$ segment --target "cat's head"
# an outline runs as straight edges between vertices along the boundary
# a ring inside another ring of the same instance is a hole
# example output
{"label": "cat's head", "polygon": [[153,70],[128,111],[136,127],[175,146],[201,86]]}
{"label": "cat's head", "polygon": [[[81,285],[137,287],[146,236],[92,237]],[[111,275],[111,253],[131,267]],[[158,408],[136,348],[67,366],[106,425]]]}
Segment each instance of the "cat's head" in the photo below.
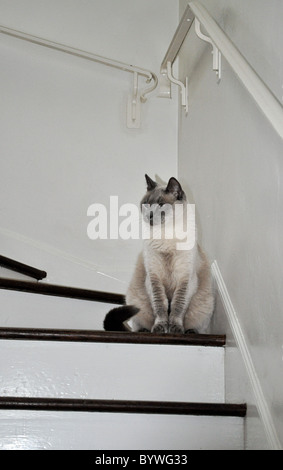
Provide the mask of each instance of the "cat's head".
{"label": "cat's head", "polygon": [[153,181],[146,173],[145,177],[147,185],[147,192],[141,202],[141,208],[144,219],[152,225],[159,224],[163,224],[167,215],[167,217],[172,216],[175,204],[183,204],[186,200],[186,196],[180,184],[175,177],[171,177],[169,180],[167,186],[163,186]]}

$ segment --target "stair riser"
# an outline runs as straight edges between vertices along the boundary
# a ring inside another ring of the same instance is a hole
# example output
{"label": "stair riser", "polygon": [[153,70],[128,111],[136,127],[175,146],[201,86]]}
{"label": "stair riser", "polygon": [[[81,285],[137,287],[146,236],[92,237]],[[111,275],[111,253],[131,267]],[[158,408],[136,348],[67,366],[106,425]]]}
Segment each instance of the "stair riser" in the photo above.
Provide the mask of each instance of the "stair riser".
{"label": "stair riser", "polygon": [[202,402],[224,403],[224,348],[193,346],[184,346],[137,344],[133,348],[132,344],[84,343],[6,340],[0,340],[0,366],[1,376],[5,377],[5,382],[0,384],[0,396],[56,397],[106,399]]}
{"label": "stair riser", "polygon": [[191,416],[136,414],[88,413],[32,411],[0,410],[0,450],[16,449],[27,450],[31,449],[36,450],[94,450],[101,449],[122,450],[127,449],[168,450],[197,450],[201,449],[226,450],[243,450],[243,418],[233,417],[201,416]]}
{"label": "stair riser", "polygon": [[44,328],[53,328],[84,329],[103,330],[103,321],[107,312],[114,306],[112,304],[88,301],[76,299],[65,298],[34,294],[4,290],[0,290],[0,302],[1,306],[0,319],[0,327]]}

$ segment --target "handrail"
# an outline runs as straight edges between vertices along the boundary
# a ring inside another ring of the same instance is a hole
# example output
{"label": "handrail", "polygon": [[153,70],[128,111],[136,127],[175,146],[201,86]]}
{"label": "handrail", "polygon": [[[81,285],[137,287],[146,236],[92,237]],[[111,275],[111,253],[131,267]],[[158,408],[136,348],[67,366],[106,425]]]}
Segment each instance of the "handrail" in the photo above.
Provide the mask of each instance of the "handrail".
{"label": "handrail", "polygon": [[167,66],[168,62],[173,65],[177,57],[181,47],[193,23],[195,16],[192,11],[189,5],[186,8],[170,44],[162,62],[160,70],[160,74],[167,74]]}
{"label": "handrail", "polygon": [[[0,33],[38,45],[72,55],[81,58],[115,68],[127,72],[134,74],[134,88],[137,88],[137,77],[141,76],[146,78],[146,83],[152,83],[151,85],[142,90],[139,94],[140,101],[144,103],[146,100],[145,96],[157,87],[158,81],[157,75],[148,70],[98,55],[79,49],[71,47],[70,46],[39,37],[17,30],[0,25]],[[136,109],[136,98],[137,96],[136,89],[134,89],[134,95],[132,100],[134,112]],[[130,125],[129,127],[138,127]]]}
{"label": "handrail", "polygon": [[[190,1],[188,5],[175,34],[164,59],[172,57],[171,66],[176,58],[183,42],[192,24],[188,24],[188,18],[194,17],[205,29],[212,43],[213,47],[221,52],[234,71],[256,102],[258,106],[272,125],[281,138],[283,139],[283,107],[276,97],[262,80],[229,38],[218,25],[205,8],[197,1]],[[164,71],[164,60],[161,67]],[[180,34],[176,34],[178,30]]]}

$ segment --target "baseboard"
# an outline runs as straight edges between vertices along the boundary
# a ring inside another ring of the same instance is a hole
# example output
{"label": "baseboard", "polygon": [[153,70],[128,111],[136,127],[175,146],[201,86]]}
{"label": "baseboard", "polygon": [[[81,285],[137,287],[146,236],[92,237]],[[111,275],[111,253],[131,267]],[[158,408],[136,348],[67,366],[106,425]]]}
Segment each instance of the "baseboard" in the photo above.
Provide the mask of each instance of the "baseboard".
{"label": "baseboard", "polygon": [[269,445],[272,450],[282,450],[282,446],[278,437],[270,411],[261,386],[243,331],[240,324],[237,313],[233,305],[223,278],[216,260],[212,264],[212,274],[226,314],[234,338],[240,353],[242,357],[255,399],[255,403],[264,428]]}

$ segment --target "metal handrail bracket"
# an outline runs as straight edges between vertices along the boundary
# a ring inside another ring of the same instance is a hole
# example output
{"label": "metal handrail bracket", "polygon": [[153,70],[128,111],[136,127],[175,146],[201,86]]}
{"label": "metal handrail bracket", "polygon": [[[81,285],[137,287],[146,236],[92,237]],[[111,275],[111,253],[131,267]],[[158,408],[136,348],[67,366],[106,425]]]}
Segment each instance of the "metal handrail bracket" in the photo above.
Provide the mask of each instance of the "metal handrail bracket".
{"label": "metal handrail bracket", "polygon": [[[230,66],[254,99],[259,107],[281,138],[283,139],[283,109],[282,105],[235,46],[229,38],[210,15],[206,9],[197,1],[190,1],[188,5],[168,49],[161,65],[161,71],[163,87],[161,91],[161,96],[172,97],[169,88],[172,82],[180,87],[182,95],[182,104],[187,111],[188,105],[184,98],[185,91],[186,89],[186,101],[188,96],[187,85],[172,77],[172,66],[178,55],[181,47],[194,21],[195,25],[195,31],[198,37],[212,45],[213,61],[213,68],[216,72],[220,82],[221,74],[221,55],[223,55]],[[201,32],[201,26],[206,30],[206,36]]]}

